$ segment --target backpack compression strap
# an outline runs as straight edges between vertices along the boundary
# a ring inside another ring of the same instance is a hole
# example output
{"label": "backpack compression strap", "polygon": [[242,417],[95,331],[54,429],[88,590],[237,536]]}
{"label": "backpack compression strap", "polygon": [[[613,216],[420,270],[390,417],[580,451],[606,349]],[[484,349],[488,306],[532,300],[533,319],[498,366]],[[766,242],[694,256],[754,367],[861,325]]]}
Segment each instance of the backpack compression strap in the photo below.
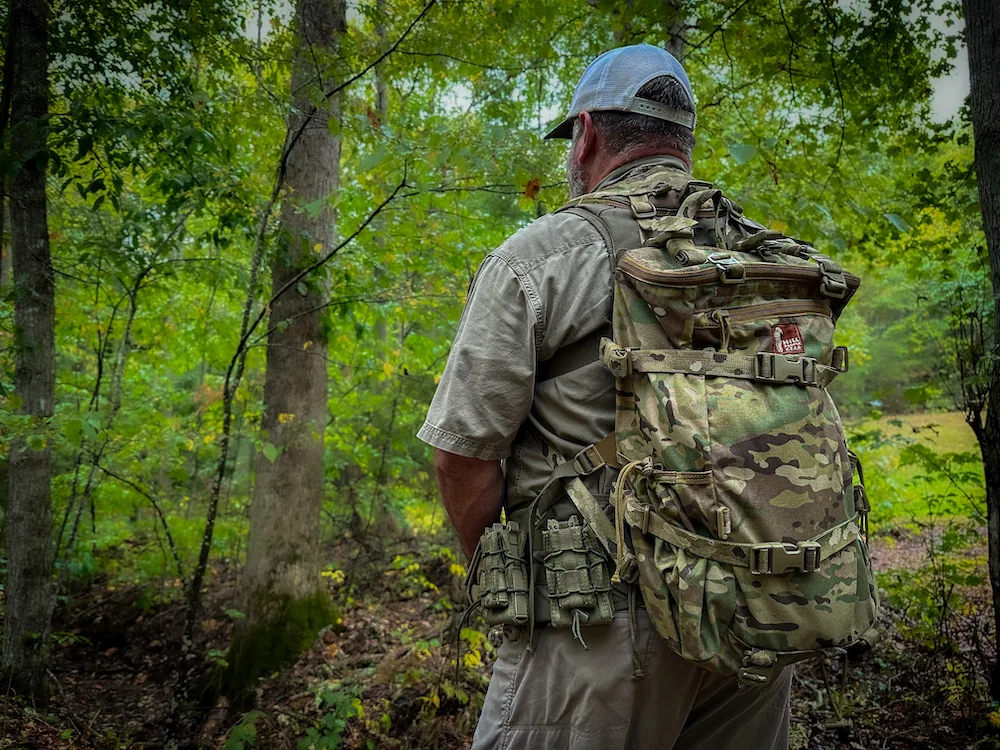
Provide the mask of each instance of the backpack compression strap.
{"label": "backpack compression strap", "polygon": [[626,378],[633,372],[652,373],[675,373],[695,376],[745,379],[777,385],[790,384],[825,388],[842,372],[847,370],[846,348],[838,346],[834,351],[833,366],[824,365],[813,357],[759,352],[754,355],[737,354],[705,350],[653,349],[644,350],[621,347],[609,339],[603,339],[600,346],[601,359],[617,378]]}
{"label": "backpack compression strap", "polygon": [[692,533],[665,521],[649,507],[629,497],[624,504],[624,519],[629,525],[699,557],[738,567],[749,568],[754,575],[782,574],[792,571],[812,572],[816,570],[820,561],[834,555],[859,539],[858,514],[807,541],[796,543],[773,542],[757,543],[738,543],[722,541]]}

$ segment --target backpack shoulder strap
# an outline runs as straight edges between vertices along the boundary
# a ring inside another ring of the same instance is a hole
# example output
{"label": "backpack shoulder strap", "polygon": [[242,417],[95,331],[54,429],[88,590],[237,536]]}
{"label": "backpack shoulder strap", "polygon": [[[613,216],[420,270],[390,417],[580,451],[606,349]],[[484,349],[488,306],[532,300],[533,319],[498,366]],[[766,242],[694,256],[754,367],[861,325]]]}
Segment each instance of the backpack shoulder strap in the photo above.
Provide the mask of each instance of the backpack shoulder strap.
{"label": "backpack shoulder strap", "polygon": [[560,209],[558,213],[571,213],[587,221],[598,233],[601,237],[609,253],[613,256],[615,255],[615,243],[607,224],[595,213],[580,205],[574,205]]}
{"label": "backpack shoulder strap", "polygon": [[[542,382],[576,370],[599,360],[599,347],[602,338],[611,337],[611,325],[609,320],[607,325],[602,326],[590,334],[570,344],[561,347],[549,360],[539,361],[536,372],[536,382]],[[612,275],[618,260],[618,247],[608,226],[597,214],[581,206],[569,206],[558,210],[564,213],[571,213],[587,221],[602,238],[609,260],[609,271]]]}
{"label": "backpack shoulder strap", "polygon": [[571,213],[587,221],[600,235],[605,245],[609,260],[611,273],[613,273],[621,256],[625,251],[641,244],[640,228],[634,216],[625,209],[616,208],[600,202],[584,202],[562,207],[557,213]]}

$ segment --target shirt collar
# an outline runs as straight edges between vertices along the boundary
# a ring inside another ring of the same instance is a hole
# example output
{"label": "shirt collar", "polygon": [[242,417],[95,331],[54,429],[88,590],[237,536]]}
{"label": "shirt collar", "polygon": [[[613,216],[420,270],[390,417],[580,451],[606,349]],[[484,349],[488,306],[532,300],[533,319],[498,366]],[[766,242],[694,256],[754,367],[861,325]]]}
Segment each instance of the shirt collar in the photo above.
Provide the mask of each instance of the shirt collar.
{"label": "shirt collar", "polygon": [[627,176],[631,176],[642,171],[647,171],[656,167],[664,167],[676,169],[686,172],[690,171],[688,167],[680,158],[668,155],[659,154],[638,159],[621,166],[614,170],[603,178],[590,192],[596,192],[607,188]]}

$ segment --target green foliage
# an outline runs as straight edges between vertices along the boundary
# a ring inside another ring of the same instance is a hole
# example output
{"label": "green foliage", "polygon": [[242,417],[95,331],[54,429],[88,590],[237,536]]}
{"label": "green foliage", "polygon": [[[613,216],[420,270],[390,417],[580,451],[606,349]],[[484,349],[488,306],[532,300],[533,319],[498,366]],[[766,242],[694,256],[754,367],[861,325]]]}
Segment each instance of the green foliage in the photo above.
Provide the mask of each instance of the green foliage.
{"label": "green foliage", "polygon": [[964,422],[962,415],[954,412],[917,414],[897,417],[882,417],[881,412],[873,412],[867,420],[848,427],[849,443],[862,462],[867,490],[872,506],[871,524],[875,529],[890,528],[915,521],[926,521],[933,518],[962,518],[977,522],[983,522],[985,509],[984,480],[981,460],[972,431]]}
{"label": "green foliage", "polygon": [[244,750],[255,745],[257,737],[257,730],[256,723],[265,716],[261,711],[253,711],[242,716],[239,722],[233,726],[226,738],[223,750]]}
{"label": "green foliage", "polygon": [[[0,445],[23,433],[53,445],[58,565],[66,580],[103,576],[113,584],[151,584],[147,607],[179,595],[191,575],[205,528],[204,516],[222,446],[222,378],[232,359],[248,291],[254,313],[265,305],[268,278],[250,279],[249,270],[285,132],[290,31],[278,12],[258,42],[244,7],[229,2],[143,8],[138,25],[127,2],[90,7],[74,1],[64,7],[53,29],[54,79],[50,222],[57,286],[58,411],[49,425],[31,424],[18,415],[10,395],[0,414]],[[363,70],[378,54],[377,20],[389,41],[407,37],[379,68],[390,94],[386,112],[376,111],[374,75],[362,76],[344,91],[340,190],[304,211],[337,205],[339,237],[347,237],[368,218],[371,222],[324,270],[330,294],[323,321],[330,366],[323,539],[367,538],[402,528],[433,536],[445,527],[428,450],[414,438],[443,365],[470,280],[482,257],[513,231],[564,201],[563,148],[540,140],[548,121],[559,116],[586,61],[616,42],[666,43],[673,32],[661,4],[637,0],[626,15],[612,2],[523,3],[518,0],[481,10],[465,4],[438,4],[407,33],[424,4],[403,1],[381,16],[374,4],[358,5],[341,50],[350,70]],[[920,0],[903,16],[893,3],[870,3],[863,13],[850,5],[765,1],[735,10],[714,4],[686,6],[686,64],[700,103],[696,172],[738,196],[751,216],[821,244],[864,273],[866,285],[840,327],[854,354],[854,373],[835,384],[848,413],[861,417],[875,400],[891,411],[952,407],[939,344],[953,318],[939,314],[960,268],[970,284],[979,277],[965,249],[982,243],[968,207],[974,193],[967,126],[960,120],[940,126],[927,123],[930,80],[948,69],[957,33],[927,20],[934,12],[948,19],[957,10]],[[275,461],[278,449],[260,431],[266,326],[250,337],[245,377],[235,393],[234,418],[211,557],[238,566],[246,547],[246,516],[257,460]],[[12,348],[0,360],[0,393],[12,394]],[[369,215],[406,174],[406,186],[385,211]],[[265,269],[275,248],[273,224],[261,239]]]}
{"label": "green foliage", "polygon": [[963,592],[981,587],[985,582],[983,571],[983,560],[976,556],[964,554],[970,545],[980,542],[979,530],[959,522],[945,524],[942,528],[927,524],[919,525],[920,537],[925,543],[930,563],[926,566],[911,570],[899,569],[884,572],[879,577],[879,583],[888,604],[900,613],[898,626],[906,637],[915,638],[929,647],[940,647],[946,635],[947,619],[955,610],[965,606]]}
{"label": "green foliage", "polygon": [[351,719],[363,717],[363,708],[357,691],[347,688],[335,691],[326,691],[317,697],[318,704],[326,711],[322,718],[315,726],[308,729],[298,745],[299,750],[338,750],[341,746],[344,731]]}

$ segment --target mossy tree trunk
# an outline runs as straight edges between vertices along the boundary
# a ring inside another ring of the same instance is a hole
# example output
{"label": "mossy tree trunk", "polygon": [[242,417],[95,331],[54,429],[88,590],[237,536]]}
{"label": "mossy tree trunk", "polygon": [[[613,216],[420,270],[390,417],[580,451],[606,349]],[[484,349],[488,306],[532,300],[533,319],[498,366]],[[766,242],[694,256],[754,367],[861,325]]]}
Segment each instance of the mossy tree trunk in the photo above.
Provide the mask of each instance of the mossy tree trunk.
{"label": "mossy tree trunk", "polygon": [[985,418],[976,431],[982,454],[986,484],[989,573],[992,587],[997,653],[991,681],[991,689],[993,700],[1000,700],[1000,336],[1000,210],[1000,20],[996,0],[963,0],[971,83],[971,107],[975,145],[975,164],[983,223],[989,259],[993,293],[993,335],[989,340],[992,346],[986,357],[990,362],[987,375]]}
{"label": "mossy tree trunk", "polygon": [[54,387],[54,284],[49,242],[46,192],[48,80],[47,73],[47,29],[49,4],[35,0],[14,0],[10,10],[10,31],[6,64],[14,68],[9,77],[12,82],[10,147],[15,166],[11,181],[11,244],[16,345],[15,388],[20,413],[30,416],[38,434],[14,438],[9,447],[9,484],[7,529],[8,549],[4,632],[0,670],[4,683],[21,693],[43,701],[47,698],[47,647],[51,615],[51,454],[44,424],[53,413]]}
{"label": "mossy tree trunk", "polygon": [[[320,311],[328,296],[328,284],[320,269],[271,301],[262,426],[263,451],[256,458],[256,479],[252,498],[247,560],[243,580],[243,610],[245,614],[230,652],[230,691],[246,687],[257,676],[290,659],[310,644],[318,629],[329,622],[329,607],[319,587],[319,529],[324,490],[324,433],[327,417],[327,344]],[[335,240],[334,193],[338,186],[340,151],[338,132],[341,112],[339,95],[327,96],[336,87],[340,65],[337,53],[340,35],[346,30],[345,0],[297,0],[295,26],[297,43],[290,76],[293,107],[288,122],[286,170],[277,246],[271,266],[273,291],[275,295],[321,254],[328,252]]]}

